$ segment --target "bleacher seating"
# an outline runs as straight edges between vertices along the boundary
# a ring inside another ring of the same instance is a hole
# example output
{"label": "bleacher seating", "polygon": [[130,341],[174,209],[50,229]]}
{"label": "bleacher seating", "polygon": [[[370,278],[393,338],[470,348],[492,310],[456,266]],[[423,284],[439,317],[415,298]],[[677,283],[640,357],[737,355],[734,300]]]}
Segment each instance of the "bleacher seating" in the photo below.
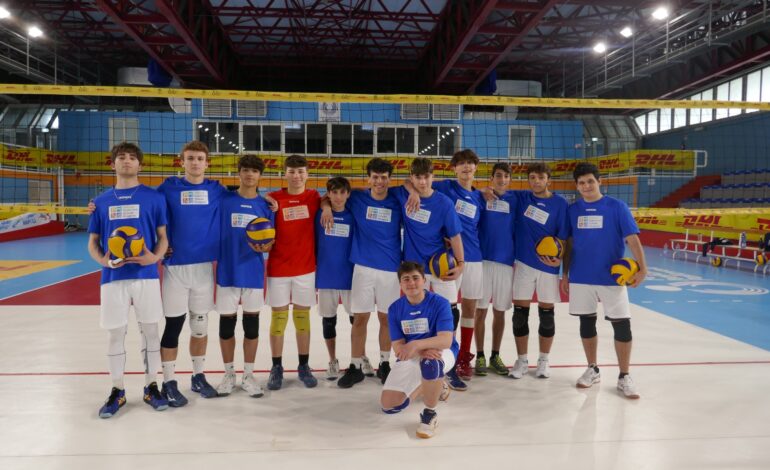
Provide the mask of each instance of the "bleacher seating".
{"label": "bleacher seating", "polygon": [[755,170],[739,170],[722,174],[720,185],[703,186],[700,191],[700,198],[694,199],[686,199],[680,203],[680,207],[687,208],[723,208],[746,207],[765,207],[770,206],[770,169],[757,169]]}

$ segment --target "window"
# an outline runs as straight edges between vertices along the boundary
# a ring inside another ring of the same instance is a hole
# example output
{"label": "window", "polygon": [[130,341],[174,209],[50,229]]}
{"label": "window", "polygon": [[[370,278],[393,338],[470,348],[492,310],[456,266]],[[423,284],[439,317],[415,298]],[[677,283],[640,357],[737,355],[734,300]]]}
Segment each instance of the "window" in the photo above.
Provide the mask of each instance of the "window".
{"label": "window", "polygon": [[770,67],[765,67],[767,68],[762,69],[762,81],[761,102],[770,102]]}
{"label": "window", "polygon": [[646,115],[643,115],[635,117],[635,121],[637,126],[639,130],[642,135],[646,135]]}
{"label": "window", "polygon": [[687,125],[687,109],[674,109],[674,120],[673,127],[678,128],[683,127]]}
{"label": "window", "polygon": [[333,124],[331,127],[331,153],[334,155],[348,155],[352,154],[351,125]]}
{"label": "window", "polygon": [[658,126],[656,132],[663,132],[672,129],[672,114],[673,110],[670,108],[659,109],[660,120],[658,125],[658,122],[654,123]]}
{"label": "window", "polygon": [[[730,85],[729,82],[717,86],[716,91],[716,99],[719,101],[729,101],[729,89]],[[728,109],[716,109],[716,119],[721,119],[729,116]]]}
{"label": "window", "polygon": [[232,113],[232,106],[230,100],[212,99],[202,99],[202,114],[204,117],[223,118],[230,118]]}
{"label": "window", "polygon": [[[730,86],[729,89],[729,97],[730,101],[743,101],[743,77],[742,77],[729,81]],[[731,108],[727,111],[729,116],[734,116],[742,114],[742,109],[738,108]]]}
{"label": "window", "polygon": [[[697,108],[691,108],[690,111],[690,122],[689,120],[690,125],[697,124],[701,123],[701,109]],[[690,97],[690,101],[700,101],[702,98],[702,94],[699,93]]]}
{"label": "window", "polygon": [[327,144],[327,124],[307,124],[307,154],[320,154],[325,155],[328,153]]}
{"label": "window", "polygon": [[374,155],[374,125],[353,125],[353,142],[354,154],[359,155]]}
{"label": "window", "polygon": [[215,152],[217,142],[216,141],[217,137],[214,136],[218,134],[217,123],[215,122],[197,122],[196,128],[198,140],[206,144],[211,152]]}
{"label": "window", "polygon": [[[753,102],[757,102],[761,100],[761,93],[762,71],[758,70],[747,75],[746,86],[746,101]],[[757,111],[757,109],[747,109],[746,112],[753,112]]]}
{"label": "window", "polygon": [[[713,120],[714,108],[701,108],[700,113],[701,122],[705,123]],[[701,93],[701,99],[704,101],[713,101],[714,93],[714,89],[713,88],[706,90]]]}
{"label": "window", "polygon": [[285,152],[288,154],[305,154],[305,124],[288,124],[284,126],[285,131],[284,135],[285,141]]}
{"label": "window", "polygon": [[[658,132],[658,116],[659,110],[654,110],[647,114],[647,134],[653,134]],[[668,116],[670,124],[670,111]]]}
{"label": "window", "polygon": [[138,118],[109,118],[109,144],[110,148],[122,142],[129,142],[138,144]]}
{"label": "window", "polygon": [[240,124],[236,122],[224,122],[198,121],[195,125],[195,129],[199,140],[207,145],[211,153],[237,153],[240,149]]}
{"label": "window", "polygon": [[242,146],[245,151],[262,151],[262,129],[260,125],[243,125],[243,142]]}
{"label": "window", "polygon": [[281,125],[262,125],[262,152],[281,152]]}
{"label": "window", "polygon": [[415,154],[415,127],[377,127],[377,147],[376,152],[379,154]]}
{"label": "window", "polygon": [[531,126],[511,126],[509,129],[509,157],[514,158],[525,158],[530,159],[535,158],[535,154],[534,150],[535,144],[535,128]]}

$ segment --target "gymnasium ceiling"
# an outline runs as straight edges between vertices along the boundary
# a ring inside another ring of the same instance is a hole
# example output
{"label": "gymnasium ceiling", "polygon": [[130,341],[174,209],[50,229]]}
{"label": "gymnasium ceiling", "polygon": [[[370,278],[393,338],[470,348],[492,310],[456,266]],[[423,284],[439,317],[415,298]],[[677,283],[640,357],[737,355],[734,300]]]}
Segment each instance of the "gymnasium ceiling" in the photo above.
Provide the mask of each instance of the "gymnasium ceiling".
{"label": "gymnasium ceiling", "polygon": [[[89,84],[116,84],[118,68],[127,66],[146,67],[150,58],[186,87],[386,93],[399,92],[415,93],[470,94],[494,71],[498,79],[531,80],[542,83],[543,96],[638,98],[673,97],[770,60],[770,13],[768,0],[689,1],[555,0],[41,0],[0,1],[13,15],[0,21],[1,81],[50,83]],[[26,26],[38,24],[45,36],[29,40],[28,56]],[[651,13],[663,4],[671,11],[667,20],[654,20]],[[607,45],[607,53],[594,53],[593,46],[601,40]],[[618,32],[629,25],[635,33],[628,39]]]}

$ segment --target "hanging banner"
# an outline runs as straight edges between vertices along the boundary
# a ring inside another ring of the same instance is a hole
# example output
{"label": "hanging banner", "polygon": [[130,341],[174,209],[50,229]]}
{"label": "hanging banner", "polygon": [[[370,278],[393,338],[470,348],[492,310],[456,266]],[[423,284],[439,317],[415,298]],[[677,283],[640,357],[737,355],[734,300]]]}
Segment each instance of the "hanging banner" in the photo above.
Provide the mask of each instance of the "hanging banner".
{"label": "hanging banner", "polygon": [[669,210],[652,210],[646,209],[635,211],[634,217],[640,229],[684,234],[687,230],[691,236],[701,234],[706,238],[712,236],[736,239],[741,232],[746,232],[749,239],[754,242],[759,236],[770,232],[770,208],[758,209],[715,209],[686,210],[681,209]]}

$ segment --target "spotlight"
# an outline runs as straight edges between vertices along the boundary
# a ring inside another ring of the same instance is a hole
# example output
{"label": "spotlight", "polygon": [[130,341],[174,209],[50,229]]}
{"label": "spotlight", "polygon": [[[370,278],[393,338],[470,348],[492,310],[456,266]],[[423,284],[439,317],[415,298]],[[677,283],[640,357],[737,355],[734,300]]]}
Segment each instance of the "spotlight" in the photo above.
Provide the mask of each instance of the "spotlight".
{"label": "spotlight", "polygon": [[10,17],[11,15],[10,11],[9,11],[5,8],[1,6],[0,7],[0,19],[6,19]]}
{"label": "spotlight", "polygon": [[598,53],[604,53],[606,50],[606,45],[602,42],[598,42],[593,48],[594,51]]}
{"label": "spotlight", "polygon": [[36,26],[31,26],[28,30],[28,35],[33,38],[36,38],[42,36],[43,34],[42,30]]}
{"label": "spotlight", "polygon": [[652,17],[657,20],[662,20],[666,19],[669,15],[668,9],[666,7],[662,6],[660,7],[659,7],[652,13]]}
{"label": "spotlight", "polygon": [[628,38],[632,36],[633,34],[633,32],[631,28],[627,26],[621,30],[620,33],[623,37]]}

